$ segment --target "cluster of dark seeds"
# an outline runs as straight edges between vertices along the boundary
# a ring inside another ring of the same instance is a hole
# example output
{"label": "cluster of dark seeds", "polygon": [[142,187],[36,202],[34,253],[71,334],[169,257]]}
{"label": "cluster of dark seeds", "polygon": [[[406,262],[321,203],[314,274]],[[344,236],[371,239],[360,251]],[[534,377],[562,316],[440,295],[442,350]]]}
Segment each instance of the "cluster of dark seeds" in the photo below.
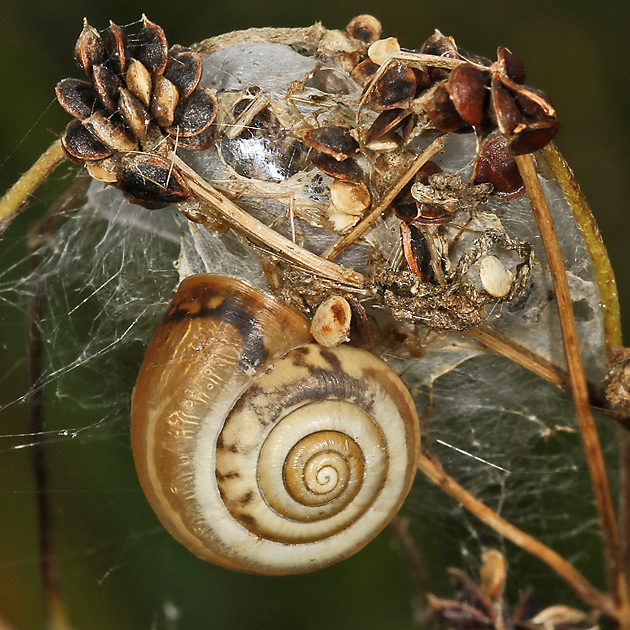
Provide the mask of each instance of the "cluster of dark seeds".
{"label": "cluster of dark seeds", "polygon": [[453,39],[436,31],[422,46],[420,54],[451,60],[451,68],[410,61],[408,55],[397,60],[395,53],[380,63],[376,63],[377,54],[371,50],[382,42],[380,24],[370,16],[360,16],[350,22],[347,28],[348,35],[365,43],[364,54],[351,72],[351,77],[364,88],[362,107],[379,113],[367,130],[351,130],[333,126],[308,133],[305,140],[314,149],[311,159],[314,165],[332,177],[351,182],[365,181],[365,177],[353,157],[359,150],[371,149],[375,142],[389,140],[403,147],[412,133],[475,133],[478,141],[478,153],[475,165],[474,184],[491,183],[495,197],[511,198],[524,194],[524,187],[513,156],[537,151],[551,141],[560,128],[555,111],[547,95],[540,90],[524,85],[525,71],[523,64],[505,47],[498,47],[496,62],[480,57],[463,57]]}
{"label": "cluster of dark seeds", "polygon": [[62,144],[70,159],[85,166],[94,178],[118,186],[130,201],[153,208],[188,199],[190,195],[186,182],[168,158],[175,146],[192,150],[207,150],[214,141],[212,125],[217,113],[217,99],[209,90],[198,85],[202,74],[202,61],[196,52],[177,46],[169,48],[163,30],[143,16],[143,28],[132,43],[121,28],[111,21],[105,40],[86,20],[75,48],[75,58],[89,80],[68,78],[60,81],[56,87],[57,98],[62,107],[75,118],[67,127],[62,136]]}

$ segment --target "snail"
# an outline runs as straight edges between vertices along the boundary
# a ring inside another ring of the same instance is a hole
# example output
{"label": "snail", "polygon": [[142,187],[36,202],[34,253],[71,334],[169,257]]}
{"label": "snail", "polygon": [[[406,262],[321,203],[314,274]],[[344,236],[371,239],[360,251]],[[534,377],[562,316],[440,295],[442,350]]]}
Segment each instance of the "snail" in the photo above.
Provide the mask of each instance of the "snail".
{"label": "snail", "polygon": [[184,279],[148,347],[132,396],[131,429],[132,449],[140,482],[151,506],[168,531],[198,557],[230,569],[259,574],[294,574],[323,568],[353,554],[375,537],[397,513],[414,480],[420,440],[416,407],[402,380],[381,360],[366,351],[345,344],[331,349],[312,342],[308,323],[301,315],[240,279],[198,274]]}

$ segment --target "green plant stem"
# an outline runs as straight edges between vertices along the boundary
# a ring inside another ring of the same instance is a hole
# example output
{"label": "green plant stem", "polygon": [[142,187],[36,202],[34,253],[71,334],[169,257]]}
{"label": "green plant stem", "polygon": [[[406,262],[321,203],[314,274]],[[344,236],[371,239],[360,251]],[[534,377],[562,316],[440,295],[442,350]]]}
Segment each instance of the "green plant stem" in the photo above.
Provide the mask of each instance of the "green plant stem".
{"label": "green plant stem", "polygon": [[67,157],[59,139],[55,140],[51,145],[3,196],[0,200],[0,236],[22,209],[25,201]]}

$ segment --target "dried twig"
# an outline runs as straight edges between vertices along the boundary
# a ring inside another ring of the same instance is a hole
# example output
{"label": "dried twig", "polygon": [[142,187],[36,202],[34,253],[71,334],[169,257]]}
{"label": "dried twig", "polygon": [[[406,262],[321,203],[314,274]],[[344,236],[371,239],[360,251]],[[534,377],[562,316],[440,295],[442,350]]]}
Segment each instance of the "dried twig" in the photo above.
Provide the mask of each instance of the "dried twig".
{"label": "dried twig", "polygon": [[626,619],[630,620],[630,604],[628,600],[628,590],[620,560],[620,547],[617,526],[601,448],[594,420],[590,409],[587,385],[583,367],[569,286],[561,252],[545,196],[537,176],[534,158],[530,155],[515,156],[521,174],[523,178],[538,225],[548,259],[556,297],[573,398],[575,405],[598,511],[610,587],[617,605],[625,611]]}
{"label": "dried twig", "polygon": [[530,554],[538,558],[546,564],[565,580],[580,596],[587,604],[601,611],[612,618],[617,618],[618,612],[611,598],[597,589],[578,571],[567,561],[556,552],[542,543],[537,539],[514,526],[472,495],[447,474],[438,463],[422,451],[419,462],[419,469],[443,491],[453,498],[488,526]]}
{"label": "dried twig", "polygon": [[[359,273],[351,269],[333,263],[313,253],[281,235],[240,208],[201,177],[190,167],[178,157],[174,156],[175,163],[178,168],[186,177],[192,192],[212,207],[222,219],[252,239],[316,275],[344,284],[362,288],[366,279]],[[187,214],[188,218],[203,222],[203,217],[195,218]]]}

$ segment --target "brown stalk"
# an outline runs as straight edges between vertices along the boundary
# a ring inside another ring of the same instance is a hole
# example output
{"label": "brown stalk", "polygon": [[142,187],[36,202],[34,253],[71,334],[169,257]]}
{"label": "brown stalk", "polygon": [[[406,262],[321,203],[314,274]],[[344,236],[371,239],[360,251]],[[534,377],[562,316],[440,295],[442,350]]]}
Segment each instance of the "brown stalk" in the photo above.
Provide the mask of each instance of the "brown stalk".
{"label": "brown stalk", "polygon": [[62,147],[60,140],[55,140],[51,145],[5,194],[0,200],[0,235],[7,229],[10,224],[18,215],[23,207],[24,202],[67,157]]}
{"label": "brown stalk", "polygon": [[536,218],[548,259],[556,297],[572,393],[584,446],[599,517],[609,583],[615,602],[623,612],[627,621],[625,627],[630,627],[630,605],[627,586],[620,561],[620,548],[618,531],[604,461],[594,420],[590,409],[587,385],[583,367],[568,281],[559,245],[545,196],[537,176],[534,157],[529,155],[514,156],[527,190],[531,205]]}
{"label": "brown stalk", "polygon": [[538,540],[514,526],[472,495],[447,474],[437,462],[423,451],[420,456],[419,463],[419,470],[439,487],[443,491],[454,499],[492,529],[518,546],[528,553],[538,558],[550,567],[569,585],[576,591],[585,603],[613,618],[618,618],[618,612],[614,603],[609,596],[603,593],[588,582],[585,577],[555,551]]}
{"label": "brown stalk", "polygon": [[333,260],[337,257],[350,245],[358,239],[391,204],[400,191],[409,183],[422,166],[438,153],[442,151],[446,138],[442,136],[436,139],[419,154],[410,168],[377,204],[366,214],[362,218],[351,230],[331,246],[323,252],[322,257],[329,260]]}
{"label": "brown stalk", "polygon": [[[313,253],[281,235],[240,208],[224,195],[213,187],[178,157],[173,157],[177,167],[186,177],[191,190],[195,194],[202,200],[208,203],[218,214],[222,218],[238,230],[257,242],[277,253],[281,254],[289,260],[310,271],[314,274],[337,282],[355,287],[361,287],[366,283],[363,275],[351,269],[336,264]],[[204,222],[204,216],[198,218],[191,213],[186,215],[192,220]]]}
{"label": "brown stalk", "polygon": [[516,343],[509,338],[496,331],[489,328],[478,328],[465,332],[466,336],[474,339],[488,348],[520,365],[550,383],[569,392],[569,381],[567,373],[550,362],[544,359],[527,348]]}

